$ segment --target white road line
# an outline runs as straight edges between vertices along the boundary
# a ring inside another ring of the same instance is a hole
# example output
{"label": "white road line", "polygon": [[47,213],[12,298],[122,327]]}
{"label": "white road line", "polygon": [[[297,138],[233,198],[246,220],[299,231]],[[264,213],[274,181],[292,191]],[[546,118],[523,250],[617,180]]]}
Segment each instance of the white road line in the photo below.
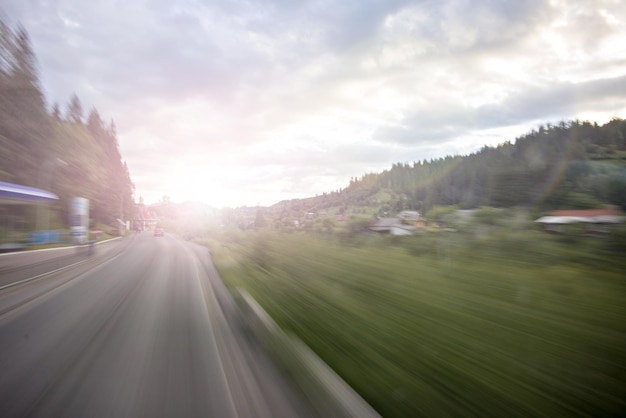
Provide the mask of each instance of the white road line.
{"label": "white road line", "polygon": [[28,278],[15,282],[7,284],[3,286],[0,286],[0,291],[17,285],[29,282],[54,273],[59,272],[84,263],[92,260],[88,259],[86,260],[82,260],[78,262],[57,269]]}
{"label": "white road line", "polygon": [[[0,315],[0,321],[25,309],[44,298],[50,296],[73,283],[77,280],[83,278],[87,274],[101,268],[121,255],[122,251],[120,253],[98,264],[91,269],[85,271],[53,288],[46,290],[42,293],[24,302],[9,308],[10,309]],[[7,288],[38,279],[43,277],[92,260],[88,259],[55,270],[50,272],[44,273],[34,277],[26,279],[0,287],[0,291]]]}
{"label": "white road line", "polygon": [[[60,250],[67,249],[81,248],[84,246],[76,245],[71,246],[66,246],[60,247],[46,248],[34,250],[30,250],[20,251],[14,252],[0,253],[0,257],[9,256],[15,256],[24,255],[41,252]],[[110,239],[96,242],[95,245],[99,245],[116,240],[123,238],[121,237],[116,237]]]}

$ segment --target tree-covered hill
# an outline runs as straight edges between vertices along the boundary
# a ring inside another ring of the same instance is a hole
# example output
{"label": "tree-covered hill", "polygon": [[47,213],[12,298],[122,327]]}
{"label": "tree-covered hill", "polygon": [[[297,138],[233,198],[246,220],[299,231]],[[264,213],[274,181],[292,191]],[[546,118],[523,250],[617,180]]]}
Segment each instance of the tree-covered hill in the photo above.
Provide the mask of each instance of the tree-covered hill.
{"label": "tree-covered hill", "polygon": [[478,152],[465,156],[448,156],[444,158],[410,163],[398,163],[381,173],[370,173],[354,180],[344,189],[307,199],[280,202],[272,208],[274,212],[293,210],[318,211],[331,208],[368,207],[383,213],[411,209],[425,212],[436,205],[456,205],[461,208],[474,208],[482,206],[506,207],[523,206],[539,209],[566,208],[588,208],[611,204],[626,208],[626,121],[616,118],[601,127],[597,123],[574,121],[544,126],[512,141],[494,147],[484,147]]}
{"label": "tree-covered hill", "polygon": [[[69,199],[78,196],[91,199],[91,216],[94,222],[110,224],[120,217],[126,219],[133,214],[133,188],[128,169],[120,156],[114,122],[105,123],[94,107],[85,118],[82,104],[77,96],[73,95],[63,115],[57,103],[48,111],[38,78],[36,60],[26,31],[21,27],[14,30],[0,19],[0,180],[49,190],[61,197],[53,206],[53,226],[57,227],[66,223]],[[18,211],[23,212],[25,208],[1,207],[2,214]]]}

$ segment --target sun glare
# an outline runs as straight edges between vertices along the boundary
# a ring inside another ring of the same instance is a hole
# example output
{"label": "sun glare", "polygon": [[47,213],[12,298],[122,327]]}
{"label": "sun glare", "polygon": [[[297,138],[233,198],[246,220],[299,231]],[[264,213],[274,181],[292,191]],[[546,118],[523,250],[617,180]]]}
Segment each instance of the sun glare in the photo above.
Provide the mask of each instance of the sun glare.
{"label": "sun glare", "polygon": [[169,196],[172,201],[179,202],[193,201],[202,202],[210,205],[221,206],[232,200],[234,192],[227,189],[227,185],[224,181],[225,176],[225,172],[217,173],[219,171],[207,166],[185,167],[178,166],[172,169],[167,177],[167,184],[164,185],[164,194]]}
{"label": "sun glare", "polygon": [[[167,195],[171,201],[178,203],[189,202],[200,202],[217,208],[226,207],[238,207],[258,204],[263,205],[270,205],[287,198],[279,185],[273,184],[271,178],[267,184],[250,184],[242,179],[242,173],[240,167],[208,166],[178,166],[171,169],[163,185],[162,196],[158,196],[157,202]],[[247,170],[246,175],[251,174]]]}

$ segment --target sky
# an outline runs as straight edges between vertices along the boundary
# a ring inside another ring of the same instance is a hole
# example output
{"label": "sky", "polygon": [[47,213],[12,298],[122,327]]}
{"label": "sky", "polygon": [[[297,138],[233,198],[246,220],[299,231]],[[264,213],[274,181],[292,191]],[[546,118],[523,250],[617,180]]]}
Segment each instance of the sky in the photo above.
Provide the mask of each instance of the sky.
{"label": "sky", "polygon": [[606,123],[613,117],[626,118],[626,0],[426,0],[416,1],[394,0],[213,0],[1,0],[0,13],[12,25],[22,24],[29,34],[38,60],[41,84],[49,107],[56,102],[65,110],[73,93],[77,94],[86,110],[95,107],[104,119],[115,121],[121,155],[128,165],[138,198],[154,204],[167,196],[174,202],[199,201],[216,207],[269,206],[282,200],[309,197],[346,187],[351,179],[389,169],[393,163],[420,161],[452,155],[464,155],[514,139],[542,125],[577,119]]}

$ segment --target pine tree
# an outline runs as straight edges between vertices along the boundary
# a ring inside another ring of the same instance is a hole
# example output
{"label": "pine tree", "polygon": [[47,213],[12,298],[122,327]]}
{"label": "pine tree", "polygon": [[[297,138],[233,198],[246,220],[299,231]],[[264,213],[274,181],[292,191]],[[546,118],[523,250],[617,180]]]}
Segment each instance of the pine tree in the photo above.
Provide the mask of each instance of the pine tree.
{"label": "pine tree", "polygon": [[5,180],[29,185],[38,186],[37,181],[41,167],[45,165],[46,161],[55,158],[51,153],[49,138],[51,123],[39,84],[36,66],[36,60],[26,31],[21,27],[14,31],[0,19],[0,148],[2,152],[0,158],[0,173]]}
{"label": "pine tree", "polygon": [[51,111],[51,115],[54,120],[54,121],[59,122],[61,121],[61,112],[58,103],[55,102],[52,106]]}
{"label": "pine tree", "polygon": [[73,94],[68,105],[66,116],[66,119],[70,122],[79,124],[83,124],[83,108],[81,103],[77,95]]}

